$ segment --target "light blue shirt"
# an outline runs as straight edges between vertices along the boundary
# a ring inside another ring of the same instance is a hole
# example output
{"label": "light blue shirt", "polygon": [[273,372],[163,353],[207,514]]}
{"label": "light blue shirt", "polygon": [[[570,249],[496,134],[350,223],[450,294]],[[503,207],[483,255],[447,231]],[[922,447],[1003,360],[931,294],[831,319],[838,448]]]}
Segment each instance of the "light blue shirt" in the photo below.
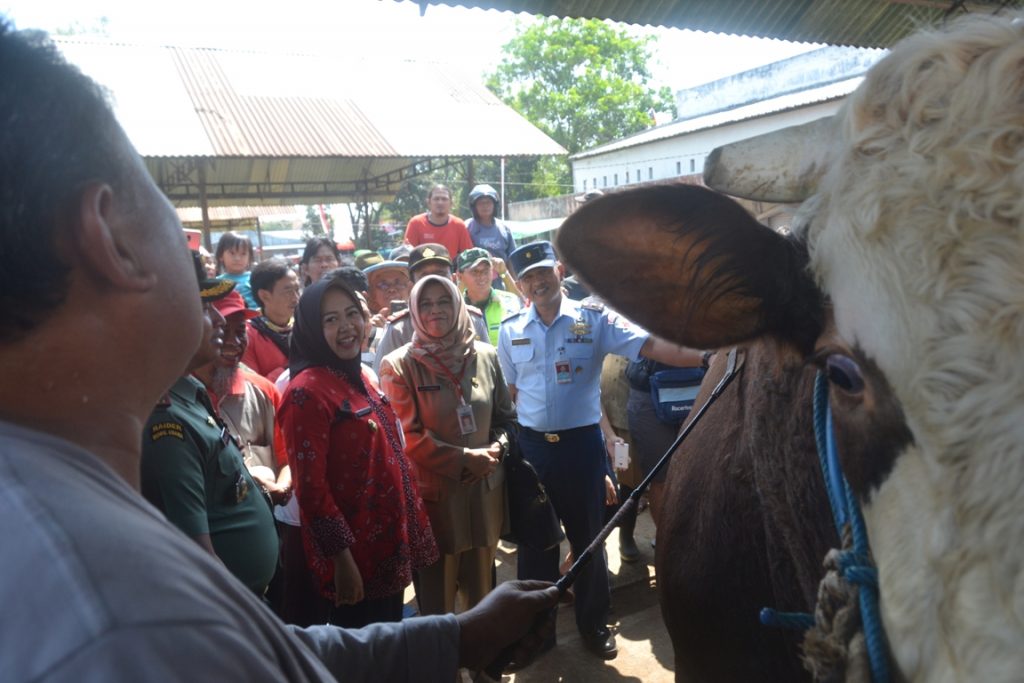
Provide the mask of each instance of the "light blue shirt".
{"label": "light blue shirt", "polygon": [[[597,424],[600,419],[600,376],[604,356],[612,353],[636,360],[649,334],[617,314],[597,304],[579,302],[563,296],[559,313],[550,326],[545,325],[532,306],[503,321],[499,334],[498,356],[506,381],[517,388],[517,412],[520,424],[535,430],[550,432]],[[556,362],[571,375],[571,383],[559,383]]]}

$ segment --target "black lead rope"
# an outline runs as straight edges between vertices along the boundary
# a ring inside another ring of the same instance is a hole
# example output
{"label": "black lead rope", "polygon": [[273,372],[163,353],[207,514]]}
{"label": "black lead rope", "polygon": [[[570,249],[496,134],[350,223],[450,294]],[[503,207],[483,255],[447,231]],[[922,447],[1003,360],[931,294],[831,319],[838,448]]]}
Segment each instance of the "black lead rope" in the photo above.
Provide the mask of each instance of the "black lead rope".
{"label": "black lead rope", "polygon": [[[595,552],[603,551],[604,542],[621,521],[638,503],[639,499],[646,491],[653,480],[669,461],[676,450],[698,423],[708,409],[718,398],[736,375],[742,366],[742,360],[736,347],[728,352],[726,371],[707,400],[687,424],[651,471],[627,498],[602,530],[575,561],[568,571],[556,583],[560,597],[572,586],[580,572],[589,564]],[[485,668],[485,673],[496,681],[501,679],[501,675],[512,660],[515,647],[514,644],[501,652],[495,660]],[[548,618],[548,612],[538,616],[538,626]]]}

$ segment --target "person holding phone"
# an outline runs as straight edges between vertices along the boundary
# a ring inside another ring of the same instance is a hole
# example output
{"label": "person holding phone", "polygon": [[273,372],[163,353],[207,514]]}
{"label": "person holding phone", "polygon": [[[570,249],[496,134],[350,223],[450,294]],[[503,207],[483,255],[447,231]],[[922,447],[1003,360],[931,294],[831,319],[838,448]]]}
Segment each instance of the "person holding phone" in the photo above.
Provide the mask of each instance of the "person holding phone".
{"label": "person holding phone", "polygon": [[492,566],[505,515],[504,471],[501,464],[516,414],[493,345],[477,340],[465,303],[452,279],[431,275],[417,281],[411,297],[412,342],[387,355],[381,363],[381,383],[402,423],[409,455],[441,554],[439,561],[418,571],[417,595],[422,614],[442,614],[454,610],[457,593],[461,593],[468,608],[477,604],[493,587]]}

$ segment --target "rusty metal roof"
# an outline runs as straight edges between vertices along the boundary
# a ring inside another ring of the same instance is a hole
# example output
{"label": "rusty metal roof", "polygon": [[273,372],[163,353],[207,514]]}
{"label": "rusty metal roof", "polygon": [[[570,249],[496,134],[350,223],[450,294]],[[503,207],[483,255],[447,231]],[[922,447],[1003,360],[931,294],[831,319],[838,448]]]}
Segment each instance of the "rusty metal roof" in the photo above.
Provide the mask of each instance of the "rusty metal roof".
{"label": "rusty metal roof", "polygon": [[940,23],[947,18],[967,11],[992,12],[1024,6],[1024,0],[461,0],[417,0],[422,10],[431,5],[461,6],[564,17],[607,19],[639,25],[648,25],[837,45],[868,47],[888,47],[918,27]]}
{"label": "rusty metal roof", "polygon": [[195,48],[144,46],[59,40],[58,44],[68,59],[110,90],[116,114],[159,185],[177,205],[198,205],[203,185],[209,205],[293,204],[358,200],[385,201],[393,197],[403,179],[459,158],[566,154],[563,148],[488,91],[476,78],[430,62],[362,62],[346,56],[283,55]]}

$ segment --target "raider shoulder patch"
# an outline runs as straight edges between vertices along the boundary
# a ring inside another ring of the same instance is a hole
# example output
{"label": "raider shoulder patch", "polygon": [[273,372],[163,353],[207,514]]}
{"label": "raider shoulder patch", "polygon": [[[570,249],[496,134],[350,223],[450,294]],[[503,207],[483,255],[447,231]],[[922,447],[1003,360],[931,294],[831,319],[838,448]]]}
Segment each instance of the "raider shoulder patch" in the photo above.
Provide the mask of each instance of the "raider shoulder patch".
{"label": "raider shoulder patch", "polygon": [[152,424],[150,434],[151,442],[155,442],[161,439],[169,437],[173,437],[184,441],[184,427],[180,422],[166,421]]}

